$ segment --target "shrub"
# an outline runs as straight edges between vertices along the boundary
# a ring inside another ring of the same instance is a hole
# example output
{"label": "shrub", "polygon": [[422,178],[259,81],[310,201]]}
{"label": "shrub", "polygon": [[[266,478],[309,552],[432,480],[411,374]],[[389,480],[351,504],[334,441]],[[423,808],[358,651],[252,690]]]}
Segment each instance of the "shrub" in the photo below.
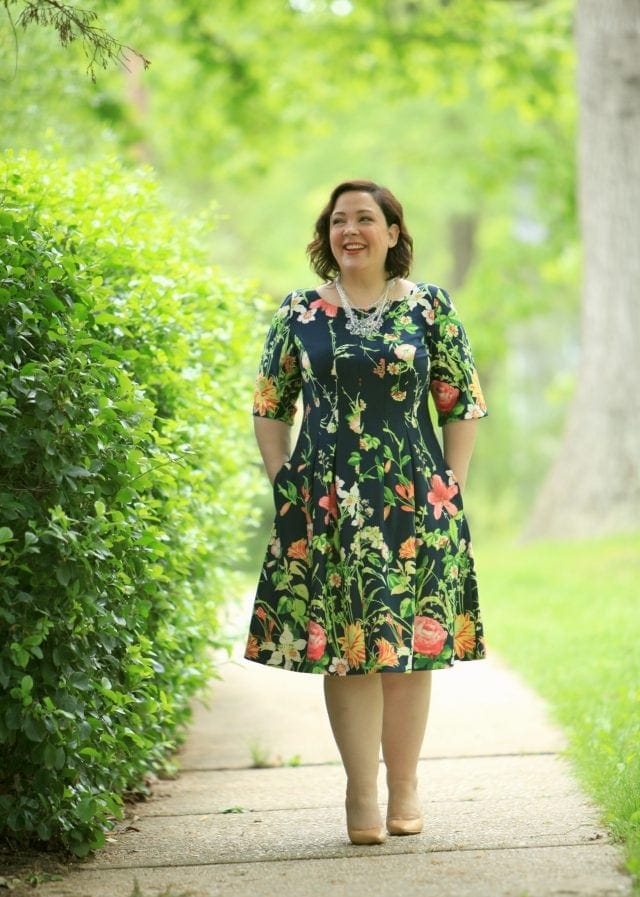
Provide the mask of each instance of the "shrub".
{"label": "shrub", "polygon": [[101,845],[111,816],[119,813],[123,792],[160,764],[174,745],[188,714],[188,700],[210,675],[209,646],[217,641],[216,607],[228,597],[230,572],[240,557],[240,542],[251,515],[247,403],[256,358],[251,353],[251,325],[258,304],[247,287],[227,280],[204,262],[205,225],[173,220],[149,171],[128,175],[113,161],[78,170],[30,154],[0,159],[0,530],[0,833],[16,838],[52,840],[82,855]]}

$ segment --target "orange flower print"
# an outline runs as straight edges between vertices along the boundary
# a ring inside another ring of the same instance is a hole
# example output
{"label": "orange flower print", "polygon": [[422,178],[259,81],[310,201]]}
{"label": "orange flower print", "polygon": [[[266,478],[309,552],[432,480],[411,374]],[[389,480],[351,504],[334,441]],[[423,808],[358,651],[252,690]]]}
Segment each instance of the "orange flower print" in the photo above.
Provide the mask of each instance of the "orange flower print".
{"label": "orange flower print", "polygon": [[282,364],[285,372],[290,373],[297,371],[298,367],[298,361],[295,355],[288,354],[284,358]]}
{"label": "orange flower print", "polygon": [[266,416],[271,412],[276,411],[278,406],[278,395],[276,386],[273,377],[258,374],[255,385],[254,396],[254,412],[261,416]]}
{"label": "orange flower print", "polygon": [[377,377],[383,378],[385,375],[386,360],[383,358],[381,358],[378,364],[374,367],[373,371],[374,375],[379,376]]}
{"label": "orange flower print", "polygon": [[395,491],[405,503],[400,506],[401,510],[412,512],[415,510],[414,494],[414,486],[412,482],[406,485],[398,484],[395,485]]}
{"label": "orange flower print", "polygon": [[467,654],[473,652],[476,644],[475,628],[474,623],[468,613],[456,615],[454,633],[454,650],[456,655],[459,659],[463,659]]}
{"label": "orange flower print", "polygon": [[338,313],[338,306],[332,304],[321,298],[320,298],[310,303],[310,308],[319,308],[330,318],[335,318]]}
{"label": "orange flower print", "polygon": [[391,397],[395,400],[401,402],[405,400],[407,394],[406,391],[401,390],[395,385],[391,390]]}
{"label": "orange flower print", "polygon": [[458,494],[459,490],[457,484],[446,485],[439,475],[435,474],[431,480],[431,490],[427,494],[427,501],[434,506],[434,516],[436,520],[440,519],[443,509],[450,515],[455,515],[457,511],[456,506],[451,502],[451,498]]}
{"label": "orange flower print", "polygon": [[245,656],[249,659],[254,659],[258,657],[259,651],[259,644],[257,638],[253,635],[250,634],[248,638],[245,652]]}
{"label": "orange flower print", "polygon": [[379,638],[374,641],[377,647],[377,664],[382,667],[393,667],[398,666],[399,662],[398,656],[394,647],[389,641],[383,638]]}
{"label": "orange flower print", "polygon": [[478,373],[476,369],[474,369],[472,375],[470,386],[470,390],[472,395],[476,401],[477,406],[484,411],[486,411],[486,405],[479,379]]}
{"label": "orange flower print", "polygon": [[419,541],[414,537],[409,537],[403,542],[401,544],[399,548],[399,557],[405,559],[414,558],[416,555],[416,549]]}
{"label": "orange flower print", "polygon": [[365,648],[364,633],[359,621],[354,624],[347,624],[344,630],[344,635],[337,640],[342,649],[344,658],[347,660],[350,668],[354,668],[360,665],[365,659]]}
{"label": "orange flower print", "polygon": [[321,497],[318,502],[319,506],[323,508],[327,511],[324,520],[326,526],[329,522],[330,516],[337,520],[338,516],[338,508],[336,488],[335,483],[332,483],[330,487],[328,495]]}
{"label": "orange flower print", "polygon": [[308,561],[308,544],[306,539],[299,539],[290,544],[287,550],[287,556],[293,559]]}
{"label": "orange flower print", "polygon": [[256,616],[262,621],[266,620],[267,615],[265,609],[262,607],[258,607],[256,610]]}

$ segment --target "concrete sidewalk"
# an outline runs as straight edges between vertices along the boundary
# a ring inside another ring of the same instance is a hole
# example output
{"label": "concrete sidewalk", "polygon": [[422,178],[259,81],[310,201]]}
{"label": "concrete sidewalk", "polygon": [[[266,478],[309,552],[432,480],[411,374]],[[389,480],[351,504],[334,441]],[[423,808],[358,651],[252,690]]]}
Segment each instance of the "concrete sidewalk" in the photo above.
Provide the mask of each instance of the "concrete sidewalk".
{"label": "concrete sidewalk", "polygon": [[[435,673],[431,714],[420,773],[426,824],[421,836],[388,839],[383,846],[355,847],[347,841],[343,809],[344,776],[324,711],[321,677],[292,674],[239,661],[222,667],[223,680],[213,684],[210,708],[199,707],[181,759],[183,771],[178,780],[159,783],[152,799],[135,809],[139,817],[115,833],[109,846],[96,857],[73,867],[64,881],[38,887],[40,897],[131,897],[136,879],[143,897],[153,897],[171,886],[170,894],[197,897],[267,897],[294,894],[304,897],[419,897],[605,897],[631,894],[631,880],[621,871],[622,855],[598,821],[598,815],[575,784],[561,755],[563,739],[547,720],[543,703],[510,672],[493,659]],[[251,769],[255,761],[282,765]],[[381,801],[385,795],[381,768]]]}

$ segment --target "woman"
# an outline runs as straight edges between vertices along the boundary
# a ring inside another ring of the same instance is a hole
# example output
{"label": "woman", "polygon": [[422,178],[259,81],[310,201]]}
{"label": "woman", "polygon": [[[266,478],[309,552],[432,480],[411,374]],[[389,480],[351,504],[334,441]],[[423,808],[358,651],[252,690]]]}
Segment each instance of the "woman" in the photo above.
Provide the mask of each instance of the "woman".
{"label": "woman", "polygon": [[[264,348],[254,404],[256,437],[275,497],[276,515],[260,578],[246,651],[248,659],[294,671],[324,674],[326,707],[347,775],[346,806],[348,836],[354,844],[380,844],[386,839],[376,797],[380,745],[386,766],[388,790],[386,829],[392,835],[418,834],[424,825],[417,792],[417,766],[428,714],[431,670],[485,656],[470,540],[461,500],[478,420],[486,410],[466,335],[448,295],[436,286],[408,281],[413,242],[404,224],[402,206],[387,189],[365,180],[337,185],[319,219],[307,254],[324,285],[290,293],[275,314]],[[291,453],[290,432],[300,389],[303,405],[301,432]],[[444,438],[441,450],[426,405],[430,389]]]}

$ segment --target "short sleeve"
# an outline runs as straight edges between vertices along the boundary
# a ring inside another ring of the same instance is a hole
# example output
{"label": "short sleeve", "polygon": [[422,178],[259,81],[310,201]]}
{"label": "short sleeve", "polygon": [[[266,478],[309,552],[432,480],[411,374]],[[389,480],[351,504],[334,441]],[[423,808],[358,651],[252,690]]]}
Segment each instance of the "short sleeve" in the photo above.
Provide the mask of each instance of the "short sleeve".
{"label": "short sleeve", "polygon": [[438,414],[439,426],[458,420],[480,418],[488,414],[467,334],[451,299],[445,290],[437,287],[429,287],[432,311],[427,329],[427,340],[431,358],[430,389]]}
{"label": "short sleeve", "polygon": [[265,342],[255,383],[253,411],[253,415],[283,421],[291,426],[296,410],[296,403],[301,387],[301,373],[297,349],[291,330],[291,300],[293,294],[289,294],[275,313]]}

